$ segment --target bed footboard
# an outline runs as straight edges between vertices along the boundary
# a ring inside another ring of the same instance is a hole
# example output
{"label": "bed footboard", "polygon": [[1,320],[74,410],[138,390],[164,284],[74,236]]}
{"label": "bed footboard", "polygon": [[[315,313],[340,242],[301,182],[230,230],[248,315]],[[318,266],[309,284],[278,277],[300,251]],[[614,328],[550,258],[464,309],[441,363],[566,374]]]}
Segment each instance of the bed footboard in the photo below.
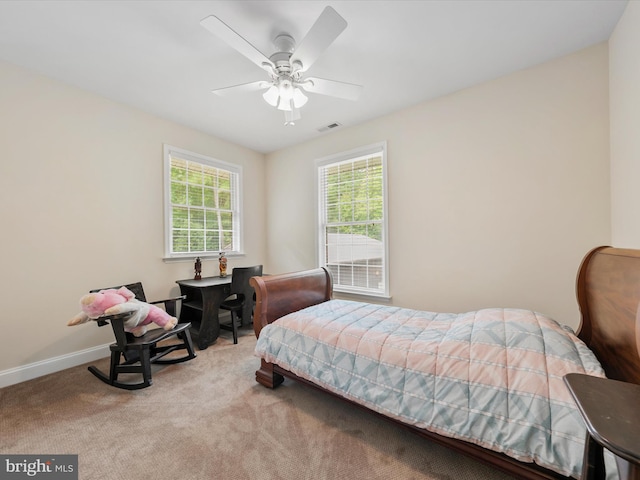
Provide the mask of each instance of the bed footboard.
{"label": "bed footboard", "polygon": [[[256,294],[256,304],[254,310],[253,326],[256,337],[259,337],[261,329],[283,316],[310,306],[318,304],[331,299],[332,293],[332,280],[330,272],[325,268],[316,269],[278,275],[250,278],[250,284],[254,287]],[[261,359],[261,368],[256,371],[256,380],[266,387],[273,388],[283,382],[283,376],[274,371],[274,365]]]}

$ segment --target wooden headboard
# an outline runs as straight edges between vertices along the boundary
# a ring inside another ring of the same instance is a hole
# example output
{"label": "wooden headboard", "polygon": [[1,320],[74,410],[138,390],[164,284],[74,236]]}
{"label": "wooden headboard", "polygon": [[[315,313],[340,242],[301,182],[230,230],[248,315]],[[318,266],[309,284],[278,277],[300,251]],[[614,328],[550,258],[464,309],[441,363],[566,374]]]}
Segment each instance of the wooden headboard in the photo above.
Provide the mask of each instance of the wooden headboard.
{"label": "wooden headboard", "polygon": [[254,330],[257,337],[264,326],[289,313],[329,300],[332,296],[333,287],[331,273],[323,267],[311,270],[263,277],[251,277],[250,282],[256,292],[256,304],[254,308]]}
{"label": "wooden headboard", "polygon": [[578,335],[597,356],[609,378],[640,384],[640,319],[638,309],[640,302],[640,250],[598,247],[587,254],[583,260],[578,273],[576,289],[582,320]]}

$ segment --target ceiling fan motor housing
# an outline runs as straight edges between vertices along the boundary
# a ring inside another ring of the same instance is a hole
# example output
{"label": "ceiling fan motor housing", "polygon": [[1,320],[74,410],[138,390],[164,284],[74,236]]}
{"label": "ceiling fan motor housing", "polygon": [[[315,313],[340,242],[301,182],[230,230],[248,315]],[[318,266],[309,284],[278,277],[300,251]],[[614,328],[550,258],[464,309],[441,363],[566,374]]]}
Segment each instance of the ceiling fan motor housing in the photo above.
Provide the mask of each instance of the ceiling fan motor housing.
{"label": "ceiling fan motor housing", "polygon": [[269,59],[275,67],[275,70],[278,76],[285,74],[288,75],[295,73],[296,70],[300,70],[303,65],[299,62],[295,62],[300,64],[300,67],[296,69],[290,62],[290,59],[295,49],[295,41],[290,35],[282,33],[276,37],[273,42],[277,49],[276,53],[270,56]]}
{"label": "ceiling fan motor housing", "polygon": [[276,47],[278,52],[288,52],[290,56],[294,52],[295,48],[295,41],[293,37],[286,33],[282,33],[275,37],[273,41],[274,46]]}

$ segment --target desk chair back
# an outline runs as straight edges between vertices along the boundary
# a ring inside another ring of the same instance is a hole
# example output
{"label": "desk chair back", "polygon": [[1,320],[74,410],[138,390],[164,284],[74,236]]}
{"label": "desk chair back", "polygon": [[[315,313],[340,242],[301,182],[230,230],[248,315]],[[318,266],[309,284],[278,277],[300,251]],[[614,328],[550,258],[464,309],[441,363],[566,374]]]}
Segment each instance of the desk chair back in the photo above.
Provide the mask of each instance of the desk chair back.
{"label": "desk chair back", "polygon": [[249,283],[250,278],[256,276],[262,276],[263,265],[257,265],[248,267],[237,267],[232,270],[232,280],[230,288],[230,297],[223,301],[220,308],[231,312],[231,325],[219,325],[224,329],[231,330],[233,333],[234,344],[237,344],[237,340],[238,316],[243,324],[251,321],[251,316],[253,311],[255,295],[254,289]]}

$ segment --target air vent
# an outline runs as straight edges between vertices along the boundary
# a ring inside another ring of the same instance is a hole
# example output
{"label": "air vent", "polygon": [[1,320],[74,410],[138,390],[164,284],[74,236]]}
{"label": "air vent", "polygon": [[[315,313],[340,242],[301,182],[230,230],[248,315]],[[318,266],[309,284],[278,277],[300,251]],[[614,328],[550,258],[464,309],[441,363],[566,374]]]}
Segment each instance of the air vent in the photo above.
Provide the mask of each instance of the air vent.
{"label": "air vent", "polygon": [[318,129],[319,132],[325,132],[327,131],[341,126],[342,125],[338,122],[334,122],[332,123],[327,125],[319,128]]}

